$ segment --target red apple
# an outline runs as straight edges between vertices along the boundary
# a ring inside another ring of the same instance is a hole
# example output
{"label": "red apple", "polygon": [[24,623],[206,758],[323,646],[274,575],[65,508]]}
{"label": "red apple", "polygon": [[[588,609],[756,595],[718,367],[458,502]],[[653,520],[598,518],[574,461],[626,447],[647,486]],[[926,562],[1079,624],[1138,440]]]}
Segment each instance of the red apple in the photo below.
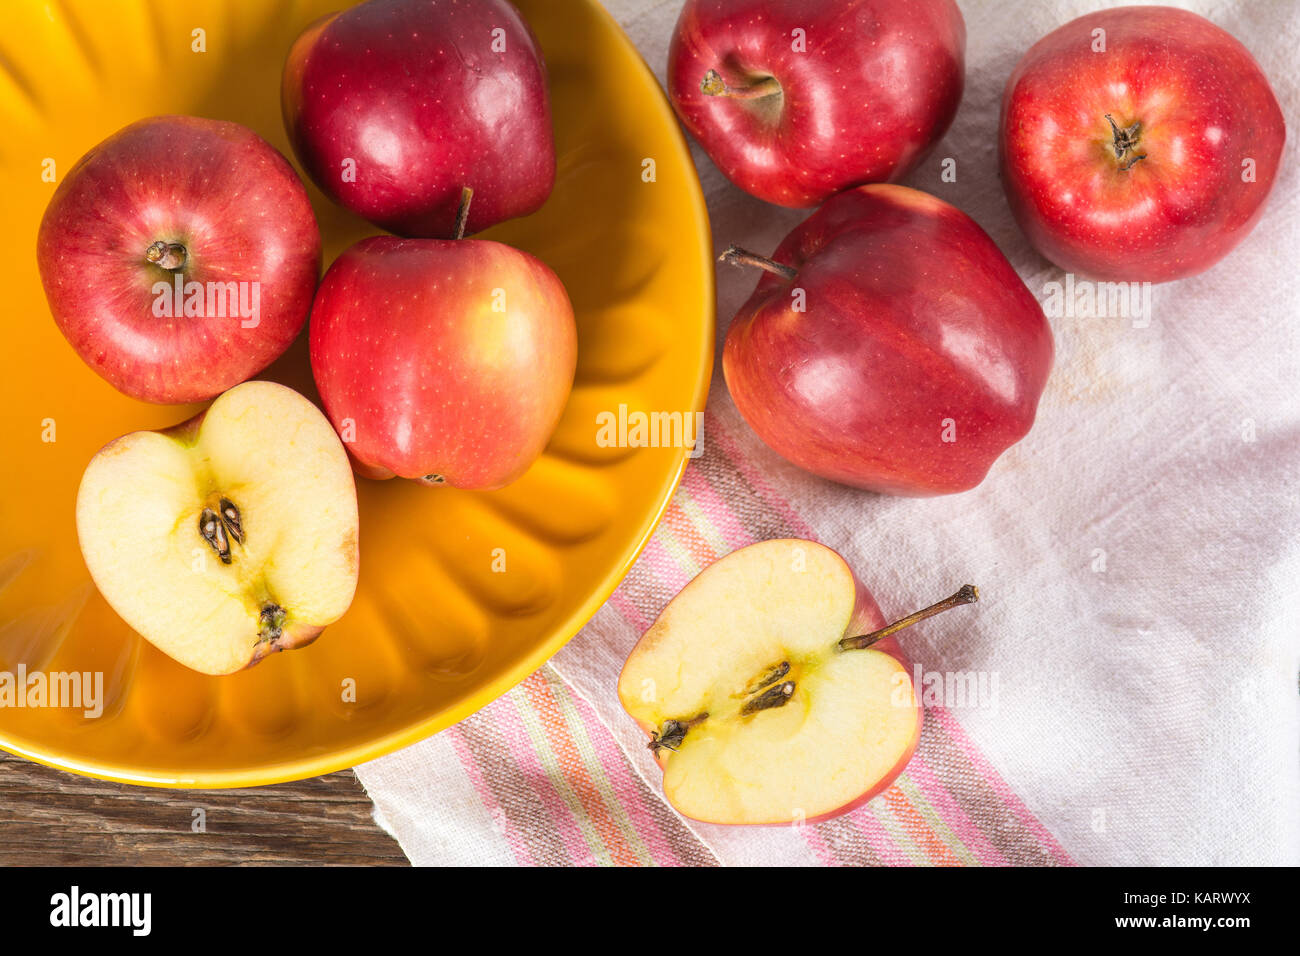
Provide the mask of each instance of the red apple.
{"label": "red apple", "polygon": [[1268,80],[1245,47],[1221,28],[1194,13],[1168,7],[1142,6],[1103,10],[1075,19],[1038,41],[1018,63],[1004,90],[1000,137],[1001,171],[1010,207],[1033,246],[1063,269],[1112,280],[1161,282],[1197,274],[1220,260],[1248,234],[1260,217],[1277,172],[1285,138],[1284,119]]}
{"label": "red apple", "polygon": [[888,627],[873,597],[837,552],[811,541],[778,538],[738,549],[705,569],[676,596],[634,647],[620,675],[617,692],[624,708],[650,736],[649,745],[663,771],[666,798],[681,814],[703,822],[745,824],[811,823],[853,810],[889,787],[909,762],[919,740],[923,714],[910,667],[892,633],[942,611],[978,600],[978,591],[971,586]]}
{"label": "red apple", "polygon": [[670,97],[684,125],[730,181],[758,198],[784,206],[811,207],[851,185],[898,180],[917,165],[948,128],[961,101],[964,79],[965,24],[956,3],[946,0],[687,0],[678,20],[670,47],[667,80]]}
{"label": "red apple", "polygon": [[796,465],[831,480],[880,492],[921,496],[965,491],[982,481],[995,458],[1029,431],[1053,360],[1052,337],[1040,306],[988,235],[959,209],[929,195],[903,186],[868,185],[835,196],[785,238],[771,260],[733,249],[722,258],[768,269],[728,330],[722,359],[726,382],[738,409],[767,445]]}
{"label": "red apple", "polygon": [[348,209],[390,231],[406,236],[449,238],[463,187],[473,189],[477,197],[467,226],[469,234],[539,209],[552,191],[556,165],[546,72],[537,42],[519,12],[506,0],[372,0],[315,22],[294,42],[283,73],[282,102],[285,123],[300,161],[322,191]]}
{"label": "red apple", "polygon": [[504,244],[483,240],[402,239],[384,236],[367,238],[346,250],[327,271],[313,305],[310,329],[310,363],[325,409],[344,441],[360,474],[373,478],[401,477],[464,488],[497,488],[517,479],[543,451],[567,400],[576,368],[576,328],[570,301],[558,277],[539,259]]}
{"label": "red apple", "polygon": [[126,395],[153,403],[183,403],[206,400],[257,374],[287,349],[304,325],[319,275],[321,237],[303,185],[282,155],[252,131],[236,123],[182,116],[164,116],[137,121],[96,146],[70,170],[47,206],[37,238],[38,265],[52,315],[65,337],[88,365]]}

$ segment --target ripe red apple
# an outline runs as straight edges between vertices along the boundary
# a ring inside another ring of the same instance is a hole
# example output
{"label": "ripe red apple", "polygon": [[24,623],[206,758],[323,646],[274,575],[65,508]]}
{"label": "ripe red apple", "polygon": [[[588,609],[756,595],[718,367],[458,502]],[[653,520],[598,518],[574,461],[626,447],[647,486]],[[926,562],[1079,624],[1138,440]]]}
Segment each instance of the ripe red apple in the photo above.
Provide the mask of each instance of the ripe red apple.
{"label": "ripe red apple", "polygon": [[217,398],[203,413],[168,430],[133,432],[106,445],[89,463],[77,494],[76,519],[80,545],[92,578],[106,600],[134,630],[180,663],[206,674],[227,674],[253,665],[270,654],[308,644],[350,607],[358,577],[358,512],[353,475],[339,438],[316,406],[293,390],[272,382],[254,381],[239,385]]}
{"label": "ripe red apple", "polygon": [[705,569],[676,596],[634,647],[619,677],[620,704],[651,737],[649,745],[663,771],[668,802],[687,817],[711,823],[766,824],[814,822],[852,810],[889,787],[910,760],[919,739],[923,715],[909,664],[892,634],[933,614],[979,599],[971,586],[888,627],[873,597],[837,552],[811,541],[778,538],[738,549]]}
{"label": "ripe red apple", "polygon": [[556,163],[546,73],[539,46],[519,12],[506,0],[372,0],[315,22],[294,42],[283,73],[282,104],[285,123],[299,160],[322,191],[348,209],[386,229],[404,236],[449,238],[463,187],[473,189],[477,197],[466,229],[470,233],[537,210],[553,190]]}
{"label": "ripe red apple", "polygon": [[321,239],[304,186],[283,156],[249,129],[235,123],[183,116],[160,116],[132,123],[91,150],[70,170],[46,208],[37,239],[38,266],[53,317],[66,338],[87,364],[123,393],[157,404],[205,401],[261,371],[285,351],[304,325],[319,275]]}
{"label": "ripe red apple", "polygon": [[1161,282],[1194,275],[1216,263],[1241,241],[1257,223],[1275,179],[1285,139],[1284,119],[1268,80],[1244,46],[1214,23],[1193,13],[1169,7],[1135,6],[1100,11],[1075,19],[1038,41],[1018,63],[1004,91],[1000,136],[1001,172],[1010,207],[1028,239],[1042,254],[1066,270],[1112,280]]}
{"label": "ripe red apple", "polygon": [[359,474],[373,478],[405,477],[431,484],[480,489],[501,487],[521,476],[544,449],[566,403],[576,369],[576,328],[571,305],[560,279],[537,258],[503,244],[485,240],[402,239],[382,236],[365,239],[346,250],[326,272],[312,309],[309,343],[312,369],[325,409],[352,455]]}
{"label": "ripe red apple", "polygon": [[732,248],[723,259],[768,270],[727,331],[723,357],[725,379],[739,411],[767,445],[793,463],[825,478],[874,491],[920,496],[959,492],[978,485],[997,456],[1029,431],[1053,360],[1053,339],[1039,304],[986,233],[957,208],[918,190],[881,183],[836,195],[784,239],[771,260]]}
{"label": "ripe red apple", "polygon": [[871,182],[895,181],[914,168],[948,129],[961,100],[964,81],[965,23],[954,0],[686,0],[670,45],[667,84],[673,105],[685,126],[729,180],[758,198],[784,206],[814,206],[846,187]]}

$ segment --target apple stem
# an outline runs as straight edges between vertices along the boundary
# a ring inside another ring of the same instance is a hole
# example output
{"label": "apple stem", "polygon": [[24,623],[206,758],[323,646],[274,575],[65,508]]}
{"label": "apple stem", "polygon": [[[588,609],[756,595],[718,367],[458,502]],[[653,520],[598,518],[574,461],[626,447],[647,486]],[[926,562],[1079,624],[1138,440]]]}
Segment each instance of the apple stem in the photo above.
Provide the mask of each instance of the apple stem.
{"label": "apple stem", "polygon": [[915,623],[957,606],[973,603],[979,600],[978,589],[972,585],[964,585],[956,593],[937,603],[909,615],[883,628],[864,635],[844,638],[837,643],[840,650],[861,649],[867,648],[884,638]]}
{"label": "apple stem", "polygon": [[727,84],[716,70],[710,69],[705,75],[700,86],[701,92],[709,96],[724,96],[730,98],[746,100],[757,99],[776,94],[781,92],[781,86],[774,76],[767,76],[743,87],[733,87]]}
{"label": "apple stem", "polygon": [[1129,169],[1139,161],[1146,158],[1146,153],[1141,154],[1135,153],[1141,126],[1140,122],[1135,123],[1131,126],[1124,129],[1119,128],[1109,113],[1104,115],[1109,123],[1113,134],[1113,146],[1117,158],[1123,160],[1127,154],[1132,156],[1128,161],[1119,167],[1122,172]]}
{"label": "apple stem", "polygon": [[769,258],[761,256],[734,245],[732,245],[719,257],[719,261],[724,262],[737,266],[755,266],[790,281],[794,279],[798,273],[795,268],[779,263]]}
{"label": "apple stem", "polygon": [[459,240],[464,238],[470,207],[473,195],[473,189],[469,187],[463,187],[455,222],[454,239]]}
{"label": "apple stem", "polygon": [[146,260],[168,270],[178,270],[184,267],[187,260],[187,251],[184,245],[176,242],[166,242],[161,240],[154,243],[147,248],[145,255]]}

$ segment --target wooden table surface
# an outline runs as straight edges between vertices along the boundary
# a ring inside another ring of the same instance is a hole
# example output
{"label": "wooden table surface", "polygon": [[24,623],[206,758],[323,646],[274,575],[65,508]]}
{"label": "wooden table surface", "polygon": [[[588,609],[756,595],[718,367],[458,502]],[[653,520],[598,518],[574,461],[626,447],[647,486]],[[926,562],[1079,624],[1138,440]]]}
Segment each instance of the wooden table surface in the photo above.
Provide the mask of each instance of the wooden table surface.
{"label": "wooden table surface", "polygon": [[[408,865],[397,843],[373,822],[370,802],[351,770],[287,784],[245,789],[200,791],[145,788],[90,779],[38,765],[0,751],[0,866],[41,865]],[[206,832],[195,832],[196,809],[202,809]]]}

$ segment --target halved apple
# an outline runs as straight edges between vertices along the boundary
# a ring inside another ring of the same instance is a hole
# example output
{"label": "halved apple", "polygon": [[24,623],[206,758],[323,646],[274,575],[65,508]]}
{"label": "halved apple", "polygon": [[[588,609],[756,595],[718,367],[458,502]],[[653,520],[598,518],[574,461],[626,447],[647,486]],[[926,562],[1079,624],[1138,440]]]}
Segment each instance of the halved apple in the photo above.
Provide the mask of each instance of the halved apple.
{"label": "halved apple", "polygon": [[239,385],[218,397],[205,412],[171,429],[130,433],[110,443],[93,457],[83,477],[77,499],[77,525],[81,549],[94,582],[113,609],[137,632],[180,663],[204,674],[227,674],[252,665],[271,653],[308,644],[349,608],[358,577],[358,509],[351,466],[336,432],[316,406],[295,391],[275,383],[256,381]]}
{"label": "halved apple", "polygon": [[878,606],[839,554],[810,540],[778,539],[743,547],[706,568],[673,599],[632,650],[619,678],[619,697],[625,709],[651,735],[650,746],[660,763],[667,800],[688,818],[715,823],[772,824],[823,819],[850,810],[886,789],[907,765],[919,739],[922,715],[910,668],[891,633],[926,616],[978,598],[972,587],[887,628]]}

